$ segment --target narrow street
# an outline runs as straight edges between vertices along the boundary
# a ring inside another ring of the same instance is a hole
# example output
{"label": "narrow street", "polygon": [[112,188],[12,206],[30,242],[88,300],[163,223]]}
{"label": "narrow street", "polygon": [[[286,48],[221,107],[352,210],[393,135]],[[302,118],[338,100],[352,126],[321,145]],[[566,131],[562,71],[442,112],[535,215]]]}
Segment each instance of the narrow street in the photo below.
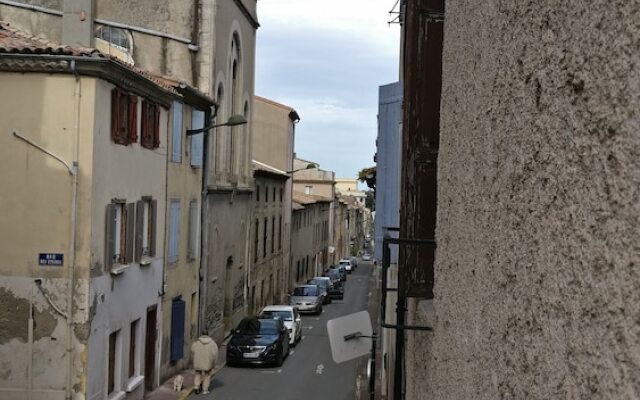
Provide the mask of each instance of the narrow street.
{"label": "narrow street", "polygon": [[366,309],[372,277],[372,263],[361,261],[358,268],[347,278],[344,300],[335,300],[330,304],[325,306],[321,316],[303,315],[303,339],[292,351],[282,367],[225,367],[212,379],[212,390],[209,394],[192,395],[189,399],[217,399],[250,400],[261,399],[350,400],[355,399],[355,388],[358,360],[354,360],[341,364],[336,364],[332,359],[326,328],[327,320]]}

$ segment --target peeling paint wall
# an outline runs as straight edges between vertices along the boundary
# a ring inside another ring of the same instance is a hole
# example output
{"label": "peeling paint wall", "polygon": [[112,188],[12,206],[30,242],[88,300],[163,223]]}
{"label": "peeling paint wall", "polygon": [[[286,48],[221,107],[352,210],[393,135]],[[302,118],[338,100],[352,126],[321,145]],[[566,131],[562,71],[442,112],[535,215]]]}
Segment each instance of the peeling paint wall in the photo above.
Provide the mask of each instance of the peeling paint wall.
{"label": "peeling paint wall", "polygon": [[[639,1],[553,1],[519,2],[447,2],[444,40],[441,136],[438,181],[437,251],[435,273],[435,329],[430,339],[411,334],[414,344],[407,349],[408,399],[637,399],[640,395],[640,252],[638,223],[640,214],[640,140],[637,114],[640,109]],[[425,322],[424,313],[418,306],[413,312],[415,322]]]}

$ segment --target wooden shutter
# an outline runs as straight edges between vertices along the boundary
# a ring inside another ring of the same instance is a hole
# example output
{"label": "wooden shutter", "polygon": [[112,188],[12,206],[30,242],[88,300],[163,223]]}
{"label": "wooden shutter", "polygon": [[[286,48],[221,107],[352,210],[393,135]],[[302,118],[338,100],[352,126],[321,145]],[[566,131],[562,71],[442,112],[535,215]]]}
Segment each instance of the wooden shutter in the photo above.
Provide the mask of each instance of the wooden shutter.
{"label": "wooden shutter", "polygon": [[[202,167],[203,151],[203,145],[204,133],[201,133],[191,136],[191,167]],[[196,109],[192,109],[191,129],[199,129],[204,128],[204,112]]]}
{"label": "wooden shutter", "polygon": [[136,202],[136,218],[135,241],[135,262],[139,263],[141,261],[143,244],[143,235],[147,234],[147,232],[143,232],[144,226],[144,201],[141,200]]}
{"label": "wooden shutter", "polygon": [[183,113],[183,107],[182,103],[175,102],[173,103],[172,124],[172,142],[171,161],[173,162],[180,163],[182,160],[182,145]]}
{"label": "wooden shutter", "polygon": [[119,94],[117,89],[113,89],[111,93],[111,136],[113,141],[116,142],[118,141],[118,128],[120,124],[119,114],[118,99]]}
{"label": "wooden shutter", "polygon": [[160,143],[160,109],[158,105],[153,105],[152,109],[153,111],[154,120],[153,131],[153,148],[155,148],[159,147]]}
{"label": "wooden shutter", "polygon": [[153,148],[153,137],[149,135],[151,132],[149,128],[149,103],[143,99],[141,107],[141,145],[146,148]]}
{"label": "wooden shutter", "polygon": [[116,226],[115,216],[116,214],[116,204],[108,204],[106,210],[106,216],[105,249],[105,259],[104,261],[105,269],[109,269],[113,265],[114,249],[114,241]]}
{"label": "wooden shutter", "polygon": [[137,115],[137,95],[128,95],[128,138],[130,143],[136,143],[138,138]]}
{"label": "wooden shutter", "polygon": [[[127,203],[126,206],[126,233],[125,254],[124,265],[132,262],[134,257],[135,225],[135,203]],[[125,221],[122,222],[125,223]]]}
{"label": "wooden shutter", "polygon": [[198,241],[199,231],[198,227],[199,223],[198,205],[197,201],[191,201],[189,207],[189,220],[188,243],[188,259],[192,260],[196,258],[198,254]]}
{"label": "wooden shutter", "polygon": [[149,226],[150,235],[149,240],[149,257],[155,257],[156,253],[157,219],[157,200],[152,200],[150,204],[151,210],[150,209]]}

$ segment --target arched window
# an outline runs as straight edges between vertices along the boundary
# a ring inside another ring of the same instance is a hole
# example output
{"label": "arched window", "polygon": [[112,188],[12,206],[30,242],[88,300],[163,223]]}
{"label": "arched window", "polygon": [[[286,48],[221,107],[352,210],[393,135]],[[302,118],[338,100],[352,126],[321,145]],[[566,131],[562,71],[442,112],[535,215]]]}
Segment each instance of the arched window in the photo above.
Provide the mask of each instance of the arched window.
{"label": "arched window", "polygon": [[[222,139],[222,135],[216,133],[215,138],[215,148],[214,153],[216,158],[213,164],[215,167],[215,171],[216,173],[222,170],[224,165],[222,146],[223,141]],[[216,93],[216,100],[219,105],[219,107],[216,118],[217,121],[223,121],[226,119],[224,111],[224,88],[222,82],[218,86]]]}
{"label": "arched window", "polygon": [[[236,31],[232,36],[229,59],[229,75],[231,79],[230,84],[230,95],[228,100],[229,104],[228,109],[231,115],[240,113],[240,102],[241,92],[241,83],[242,79],[241,74],[242,69],[241,64],[241,49],[239,36]],[[229,137],[227,143],[227,158],[228,162],[227,169],[232,175],[236,175],[238,170],[243,171],[244,167],[242,166],[238,169],[239,160],[238,153],[238,143],[244,144],[243,138],[235,138],[239,134],[243,134],[244,131],[240,131],[238,127],[233,127],[228,130]]]}
{"label": "arched window", "polygon": [[102,26],[97,29],[95,33],[95,37],[103,40],[111,44],[119,47],[127,52],[131,52],[133,48],[132,37],[126,30],[118,28],[107,26]]}

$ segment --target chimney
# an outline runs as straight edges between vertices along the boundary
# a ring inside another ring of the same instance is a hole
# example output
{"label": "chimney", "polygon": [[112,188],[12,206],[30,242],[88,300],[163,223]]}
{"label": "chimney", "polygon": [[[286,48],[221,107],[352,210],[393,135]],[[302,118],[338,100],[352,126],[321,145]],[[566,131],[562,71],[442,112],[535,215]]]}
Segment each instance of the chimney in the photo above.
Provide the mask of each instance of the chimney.
{"label": "chimney", "polygon": [[72,46],[93,47],[94,40],[93,39],[93,0],[63,0],[63,15],[62,40],[63,44]]}

